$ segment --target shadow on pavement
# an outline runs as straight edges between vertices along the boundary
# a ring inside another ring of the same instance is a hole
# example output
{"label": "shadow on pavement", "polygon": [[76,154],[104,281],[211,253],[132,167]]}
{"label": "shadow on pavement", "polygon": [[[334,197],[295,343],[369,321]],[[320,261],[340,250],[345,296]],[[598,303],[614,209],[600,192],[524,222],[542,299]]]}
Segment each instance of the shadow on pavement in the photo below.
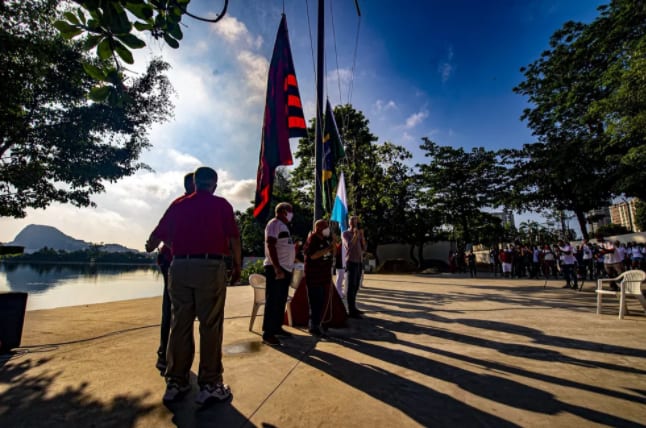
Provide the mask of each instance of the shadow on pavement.
{"label": "shadow on pavement", "polygon": [[[444,295],[422,292],[395,291],[369,287],[363,290],[360,299],[363,308],[394,315],[398,319],[428,319],[439,326],[426,326],[410,321],[390,321],[377,316],[368,316],[330,338],[331,341],[380,361],[422,374],[428,378],[452,384],[479,397],[521,410],[548,415],[554,415],[564,412],[575,415],[590,422],[612,426],[632,427],[642,425],[616,415],[592,408],[583,407],[560,400],[549,390],[551,386],[567,387],[598,394],[611,398],[646,404],[644,394],[637,395],[534,372],[523,367],[521,363],[514,365],[462,355],[450,351],[398,339],[398,333],[433,337],[475,347],[486,348],[514,357],[550,363],[570,364],[592,370],[599,368],[643,376],[646,372],[633,367],[569,356],[555,348],[591,351],[601,354],[616,354],[642,358],[646,357],[645,350],[548,335],[537,329],[502,322],[463,318],[453,319],[428,312],[428,300],[478,299],[480,296]],[[433,388],[389,371],[366,364],[362,364],[323,350],[318,345],[307,347],[307,343],[296,344],[279,350],[403,412],[424,426],[515,426],[515,424],[494,414],[488,413]],[[515,334],[531,340],[539,346],[488,339],[486,333],[472,335],[450,330],[450,324],[459,324],[478,329]],[[500,299],[511,305],[535,306],[537,301],[515,297]],[[509,374],[547,383],[546,389],[523,383],[522,379],[510,379]],[[445,358],[428,358],[427,354],[453,358],[456,364],[447,363]],[[475,371],[465,369],[475,367]]]}
{"label": "shadow on pavement", "polygon": [[87,393],[88,384],[84,382],[74,387],[69,387],[60,392],[51,389],[61,373],[44,373],[38,376],[29,376],[26,371],[50,361],[43,359],[27,359],[18,363],[7,361],[0,371],[0,383],[8,385],[8,389],[3,393],[0,408],[0,418],[3,427],[30,427],[47,426],[51,427],[94,426],[133,427],[138,418],[153,411],[154,406],[143,404],[148,394],[136,395],[132,394],[116,396],[112,401],[105,403],[99,401]]}

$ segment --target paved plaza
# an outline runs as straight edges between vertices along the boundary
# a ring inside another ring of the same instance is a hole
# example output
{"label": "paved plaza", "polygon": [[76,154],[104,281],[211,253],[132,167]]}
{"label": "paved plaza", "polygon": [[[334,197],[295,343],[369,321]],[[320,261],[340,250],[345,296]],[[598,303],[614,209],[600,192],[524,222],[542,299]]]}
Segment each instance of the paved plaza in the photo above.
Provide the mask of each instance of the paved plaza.
{"label": "paved plaza", "polygon": [[630,314],[618,321],[618,301],[607,297],[602,315],[596,315],[596,297],[590,282],[582,292],[561,289],[561,281],[528,280],[491,278],[472,279],[453,275],[372,275],[367,275],[358,300],[366,318],[349,320],[347,328],[330,330],[330,339],[317,341],[301,328],[288,328],[295,336],[278,349],[261,344],[259,316],[251,333],[248,329],[253,294],[250,286],[229,287],[225,315],[224,348],[225,381],[232,387],[233,400],[200,409],[194,402],[197,387],[181,402],[167,406],[161,402],[165,384],[154,367],[158,342],[161,298],[155,298],[27,312],[21,348],[13,357],[0,356],[0,427],[497,427],[516,426],[531,427],[646,426],[646,316],[637,301],[629,301]]}

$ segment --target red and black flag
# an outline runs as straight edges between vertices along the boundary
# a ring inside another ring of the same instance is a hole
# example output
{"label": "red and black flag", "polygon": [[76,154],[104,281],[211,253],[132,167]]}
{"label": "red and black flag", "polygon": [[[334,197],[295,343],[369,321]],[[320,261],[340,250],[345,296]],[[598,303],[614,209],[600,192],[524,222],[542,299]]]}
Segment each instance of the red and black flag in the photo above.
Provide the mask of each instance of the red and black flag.
{"label": "red and black flag", "polygon": [[262,222],[268,217],[276,167],[283,165],[292,165],[293,161],[288,138],[308,136],[292,58],[285,15],[283,15],[278,31],[269,69],[268,83],[264,116],[259,165],[257,175],[257,183],[255,200],[254,217]]}

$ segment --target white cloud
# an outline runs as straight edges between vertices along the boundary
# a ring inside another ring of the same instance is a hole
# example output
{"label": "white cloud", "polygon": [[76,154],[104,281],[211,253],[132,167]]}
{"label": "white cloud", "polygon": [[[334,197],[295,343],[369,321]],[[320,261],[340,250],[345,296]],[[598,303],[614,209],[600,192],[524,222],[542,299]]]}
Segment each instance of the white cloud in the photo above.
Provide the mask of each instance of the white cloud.
{"label": "white cloud", "polygon": [[438,71],[441,75],[441,79],[443,83],[447,82],[455,70],[455,66],[452,62],[454,55],[453,48],[449,47],[446,59],[438,65]]}
{"label": "white cloud", "polygon": [[407,118],[404,126],[407,130],[413,128],[423,122],[428,116],[428,111],[424,110],[423,110],[412,115]]}
{"label": "white cloud", "polygon": [[244,81],[250,92],[247,102],[254,103],[260,103],[264,101],[265,91],[266,91],[269,63],[266,58],[249,51],[243,51],[238,54],[237,59],[245,79]]}
{"label": "white cloud", "polygon": [[249,31],[245,24],[234,17],[227,14],[224,18],[217,23],[211,25],[210,27],[212,31],[224,39],[228,43],[239,47],[241,46],[258,49],[262,46],[263,40],[261,36],[254,37]]}
{"label": "white cloud", "polygon": [[375,111],[378,113],[384,112],[390,110],[396,110],[398,107],[396,103],[392,100],[386,101],[379,99],[375,102],[374,107]]}

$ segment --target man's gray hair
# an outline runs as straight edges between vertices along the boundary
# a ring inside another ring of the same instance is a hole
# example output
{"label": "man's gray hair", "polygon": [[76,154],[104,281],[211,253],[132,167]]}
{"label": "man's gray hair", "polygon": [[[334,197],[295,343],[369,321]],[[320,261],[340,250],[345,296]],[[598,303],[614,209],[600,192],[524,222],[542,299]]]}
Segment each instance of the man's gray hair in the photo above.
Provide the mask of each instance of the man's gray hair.
{"label": "man's gray hair", "polygon": [[275,208],[275,214],[278,215],[282,210],[292,211],[292,206],[290,203],[286,202],[282,202],[278,204],[277,204]]}

